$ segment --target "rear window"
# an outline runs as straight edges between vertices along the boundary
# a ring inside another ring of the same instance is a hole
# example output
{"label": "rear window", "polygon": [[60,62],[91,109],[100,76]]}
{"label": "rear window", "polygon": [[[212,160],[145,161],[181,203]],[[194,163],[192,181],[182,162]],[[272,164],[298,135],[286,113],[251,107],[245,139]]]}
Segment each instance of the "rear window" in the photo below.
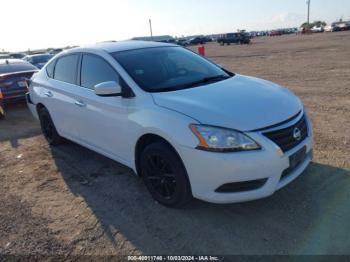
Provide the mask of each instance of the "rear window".
{"label": "rear window", "polygon": [[76,84],[76,74],[77,70],[78,54],[74,54],[70,55],[64,56],[57,60],[56,65],[54,71],[54,79],[65,82],[73,84]]}
{"label": "rear window", "polygon": [[13,63],[9,62],[9,64],[3,63],[0,64],[0,74],[12,73],[16,72],[29,71],[34,70],[38,70],[37,68],[29,63],[25,62],[19,62]]}

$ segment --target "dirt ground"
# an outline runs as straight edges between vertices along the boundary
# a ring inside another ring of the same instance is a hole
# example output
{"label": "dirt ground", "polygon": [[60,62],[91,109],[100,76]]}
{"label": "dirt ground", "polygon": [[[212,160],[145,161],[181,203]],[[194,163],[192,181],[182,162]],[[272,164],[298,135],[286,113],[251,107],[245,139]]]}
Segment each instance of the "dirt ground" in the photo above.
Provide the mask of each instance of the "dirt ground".
{"label": "dirt ground", "polygon": [[246,203],[226,205],[214,205],[195,200],[186,209],[168,209],[154,202],[140,179],[127,168],[102,156],[73,143],[69,143],[55,148],[50,148],[41,134],[38,123],[33,119],[25,105],[18,105],[7,108],[7,118],[0,123],[0,254],[24,255],[29,254],[93,255],[132,254],[316,254],[350,254],[350,171],[350,32],[303,36],[289,36],[254,39],[251,46],[220,46],[216,43],[208,44],[206,50],[209,58],[235,72],[264,78],[288,87],[301,97],[309,112],[314,125],[315,145],[315,160],[303,175],[294,182],[267,199]]}

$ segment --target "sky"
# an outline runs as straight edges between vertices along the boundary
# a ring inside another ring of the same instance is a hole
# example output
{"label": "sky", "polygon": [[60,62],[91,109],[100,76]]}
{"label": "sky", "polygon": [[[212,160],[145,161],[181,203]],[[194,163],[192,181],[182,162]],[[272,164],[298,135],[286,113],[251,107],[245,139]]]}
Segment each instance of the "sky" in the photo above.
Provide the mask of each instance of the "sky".
{"label": "sky", "polygon": [[[138,36],[146,36],[150,34],[148,20],[152,19],[153,35],[168,35],[177,36],[233,32],[238,29],[255,30],[273,29],[287,27],[299,27],[306,19],[307,6],[305,0],[84,0],[3,0],[0,6],[1,13],[0,18],[1,31],[0,38],[0,50],[13,51],[22,51],[30,49],[82,45],[111,40],[123,40]],[[350,20],[350,0],[311,0],[311,21],[322,20],[331,23],[342,17],[345,20]]]}

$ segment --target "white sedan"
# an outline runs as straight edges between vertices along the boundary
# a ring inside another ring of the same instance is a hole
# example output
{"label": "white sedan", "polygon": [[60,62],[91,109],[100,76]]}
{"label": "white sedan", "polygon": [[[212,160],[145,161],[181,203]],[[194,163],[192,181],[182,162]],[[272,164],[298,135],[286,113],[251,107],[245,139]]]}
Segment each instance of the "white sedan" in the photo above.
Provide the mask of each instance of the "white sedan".
{"label": "white sedan", "polygon": [[213,203],[228,203],[252,200],[269,196],[292,181],[304,171],[312,159],[312,128],[307,114],[301,101],[288,89],[264,80],[232,73],[204,58],[184,48],[170,44],[135,41],[103,43],[83,48],[78,48],[63,52],[56,56],[32,79],[27,96],[27,102],[32,112],[40,121],[43,133],[50,144],[54,146],[62,142],[64,138],[71,140],[132,168],[144,181],[151,195],[160,203],[172,207],[181,206],[189,202],[193,197]]}

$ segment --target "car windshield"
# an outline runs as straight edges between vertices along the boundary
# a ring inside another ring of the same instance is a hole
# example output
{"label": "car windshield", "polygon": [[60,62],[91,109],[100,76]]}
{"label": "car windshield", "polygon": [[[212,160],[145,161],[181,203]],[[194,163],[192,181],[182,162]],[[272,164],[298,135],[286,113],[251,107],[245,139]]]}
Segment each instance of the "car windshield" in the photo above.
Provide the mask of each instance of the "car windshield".
{"label": "car windshield", "polygon": [[52,55],[42,55],[38,56],[33,56],[32,59],[33,63],[45,63],[49,61],[52,57]]}
{"label": "car windshield", "polygon": [[111,53],[112,55],[142,89],[149,92],[159,92],[172,91],[184,89],[202,85],[217,81],[220,81],[231,77],[229,73],[202,57],[184,48],[178,47],[157,47]]}

